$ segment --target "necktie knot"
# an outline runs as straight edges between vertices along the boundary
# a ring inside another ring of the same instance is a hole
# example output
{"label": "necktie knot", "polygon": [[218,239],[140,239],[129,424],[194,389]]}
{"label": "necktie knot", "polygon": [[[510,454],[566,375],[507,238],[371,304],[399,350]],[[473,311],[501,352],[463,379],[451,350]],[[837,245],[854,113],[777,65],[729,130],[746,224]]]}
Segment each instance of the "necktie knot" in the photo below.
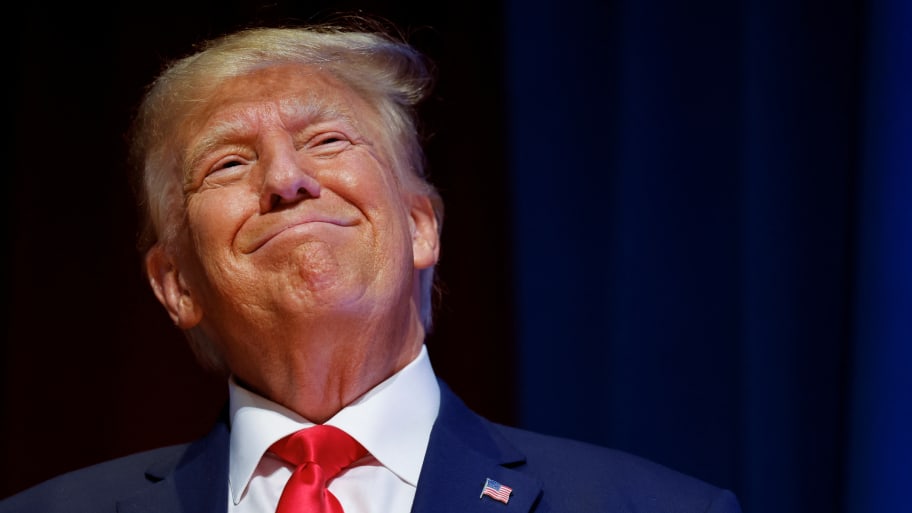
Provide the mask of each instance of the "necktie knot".
{"label": "necktie knot", "polygon": [[277,441],[269,448],[275,455],[296,467],[284,490],[277,511],[281,512],[288,511],[341,512],[341,507],[336,499],[326,488],[326,483],[342,470],[367,454],[366,449],[349,435],[340,429],[326,425],[319,425],[300,430]]}
{"label": "necktie knot", "polygon": [[366,454],[366,449],[352,437],[343,431],[335,427],[327,425],[317,425],[310,428],[302,429],[283,438],[273,444],[271,451],[285,461],[297,467],[309,463],[318,464],[329,479],[346,467]]}

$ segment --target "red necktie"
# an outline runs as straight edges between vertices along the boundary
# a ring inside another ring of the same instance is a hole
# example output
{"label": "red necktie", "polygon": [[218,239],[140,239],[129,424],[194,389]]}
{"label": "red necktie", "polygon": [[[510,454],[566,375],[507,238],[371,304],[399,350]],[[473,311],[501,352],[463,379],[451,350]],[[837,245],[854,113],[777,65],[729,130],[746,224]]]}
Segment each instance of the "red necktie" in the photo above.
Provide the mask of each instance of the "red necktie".
{"label": "red necktie", "polygon": [[366,449],[344,431],[329,425],[318,425],[291,434],[273,444],[269,449],[280,458],[296,467],[284,488],[277,507],[276,513],[344,513],[337,498],[326,488],[327,482],[337,475],[340,471],[367,453]]}

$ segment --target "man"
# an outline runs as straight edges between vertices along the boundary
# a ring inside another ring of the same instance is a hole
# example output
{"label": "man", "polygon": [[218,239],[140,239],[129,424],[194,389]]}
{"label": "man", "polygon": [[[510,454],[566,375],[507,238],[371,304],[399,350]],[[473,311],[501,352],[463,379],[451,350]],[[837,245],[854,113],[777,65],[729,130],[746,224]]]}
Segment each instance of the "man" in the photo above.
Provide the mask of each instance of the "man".
{"label": "man", "polygon": [[[439,255],[442,202],[425,177],[413,111],[432,83],[421,54],[382,33],[326,27],[294,29],[250,29],[208,43],[195,54],[171,64],[152,85],[141,106],[133,135],[133,154],[142,177],[142,202],[147,220],[142,239],[147,274],[154,293],[204,364],[226,375],[230,399],[223,419],[202,440],[118,459],[53,479],[2,502],[0,511],[157,511],[208,512],[335,511],[370,513],[509,511],[562,512],[615,511],[739,512],[738,503],[731,493],[628,454],[497,425],[474,414],[435,376],[423,342],[431,321],[433,270]],[[294,510],[293,500],[314,501]]]}

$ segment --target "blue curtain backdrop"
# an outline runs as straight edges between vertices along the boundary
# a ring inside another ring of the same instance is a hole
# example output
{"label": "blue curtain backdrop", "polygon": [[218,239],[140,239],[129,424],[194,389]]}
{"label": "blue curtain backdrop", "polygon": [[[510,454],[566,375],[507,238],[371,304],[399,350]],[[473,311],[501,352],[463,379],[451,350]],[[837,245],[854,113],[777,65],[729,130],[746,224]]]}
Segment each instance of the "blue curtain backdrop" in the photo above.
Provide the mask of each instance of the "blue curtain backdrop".
{"label": "blue curtain backdrop", "polygon": [[513,201],[520,420],[524,426],[630,450],[737,491],[746,512],[835,512],[908,511],[907,487],[912,483],[912,205],[912,39],[912,10],[906,1],[647,0],[527,2],[507,1],[507,80]]}
{"label": "blue curtain backdrop", "polygon": [[847,511],[858,513],[870,511],[897,511],[909,508],[908,492],[912,477],[912,324],[912,189],[912,100],[909,95],[912,84],[912,3],[899,0],[874,2],[869,10],[867,62],[864,69],[866,80],[863,157],[858,191],[859,207],[858,259],[855,302],[856,328],[853,341],[853,378],[850,391],[851,416],[847,476]]}

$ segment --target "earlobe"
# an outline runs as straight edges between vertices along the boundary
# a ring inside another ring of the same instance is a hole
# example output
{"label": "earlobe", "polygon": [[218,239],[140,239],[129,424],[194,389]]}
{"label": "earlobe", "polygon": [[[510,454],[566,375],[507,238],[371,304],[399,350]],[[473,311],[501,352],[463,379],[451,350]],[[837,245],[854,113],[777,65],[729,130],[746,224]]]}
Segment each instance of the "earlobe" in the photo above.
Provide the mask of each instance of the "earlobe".
{"label": "earlobe", "polygon": [[146,272],[155,296],[165,308],[175,325],[184,330],[189,329],[197,325],[202,320],[202,309],[191,293],[180,272],[179,268],[172,255],[160,245],[156,245],[147,252],[145,260]]}
{"label": "earlobe", "polygon": [[414,267],[419,270],[434,266],[439,258],[439,247],[440,239],[437,219],[430,199],[422,195],[413,197],[410,215],[410,221],[412,232]]}

